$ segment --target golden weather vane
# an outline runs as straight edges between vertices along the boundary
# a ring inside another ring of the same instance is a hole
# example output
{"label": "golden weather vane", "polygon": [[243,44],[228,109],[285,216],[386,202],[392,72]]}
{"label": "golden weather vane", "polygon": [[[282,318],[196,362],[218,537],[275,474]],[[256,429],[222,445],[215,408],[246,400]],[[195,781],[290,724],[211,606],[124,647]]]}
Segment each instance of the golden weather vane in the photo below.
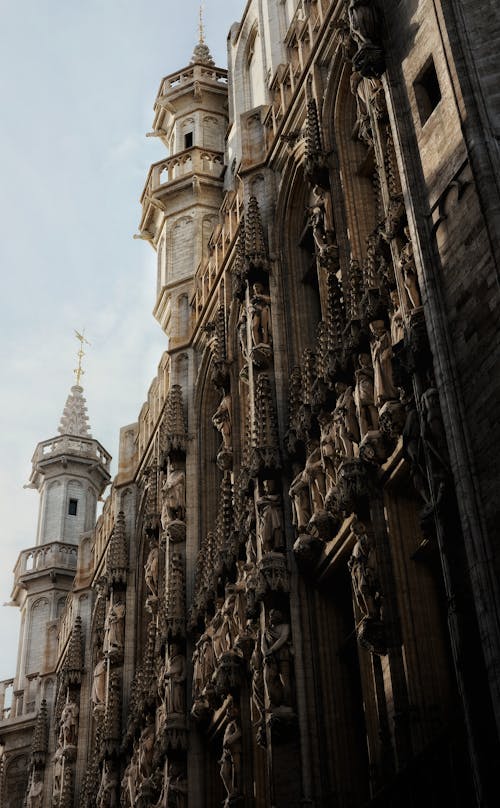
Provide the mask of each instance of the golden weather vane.
{"label": "golden weather vane", "polygon": [[80,346],[77,354],[78,358],[78,367],[74,371],[76,378],[76,385],[80,386],[81,377],[85,372],[82,367],[82,359],[85,355],[83,348],[84,343],[90,346],[90,342],[85,338],[85,329],[83,329],[82,333],[78,332],[76,329],[74,330],[76,337],[80,342]]}

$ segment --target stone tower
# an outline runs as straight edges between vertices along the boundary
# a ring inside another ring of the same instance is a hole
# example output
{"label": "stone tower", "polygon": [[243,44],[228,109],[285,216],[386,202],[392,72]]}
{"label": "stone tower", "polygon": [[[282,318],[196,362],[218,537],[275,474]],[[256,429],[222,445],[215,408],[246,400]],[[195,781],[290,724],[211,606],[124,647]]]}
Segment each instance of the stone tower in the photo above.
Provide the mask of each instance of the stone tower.
{"label": "stone tower", "polygon": [[[110,479],[109,467],[111,458],[99,442],[91,437],[82,386],[74,385],[68,396],[60,423],[58,436],[39,443],[34,452],[29,486],[41,494],[35,546],[22,551],[15,566],[12,602],[22,611],[15,679],[1,684],[0,732],[12,759],[21,760],[23,750],[28,751],[37,712],[44,699],[50,711],[55,695],[55,674],[59,647],[61,643],[59,620],[75,578],[82,537],[95,526],[97,500],[102,494]],[[26,769],[19,765],[19,801],[24,796],[26,784]],[[10,708],[5,698],[10,689],[12,694]],[[15,788],[16,782],[9,778],[9,783]]]}
{"label": "stone tower", "polygon": [[227,72],[216,67],[201,34],[189,66],[162,79],[154,107],[153,136],[159,137],[168,150],[169,156],[151,166],[141,200],[143,211],[140,227],[140,237],[150,241],[157,252],[157,288],[154,315],[169,338],[171,348],[187,343],[191,330],[190,304],[193,293],[193,279],[197,269],[208,257],[210,235],[219,221],[218,213],[222,198],[224,159],[224,140],[227,123]]}

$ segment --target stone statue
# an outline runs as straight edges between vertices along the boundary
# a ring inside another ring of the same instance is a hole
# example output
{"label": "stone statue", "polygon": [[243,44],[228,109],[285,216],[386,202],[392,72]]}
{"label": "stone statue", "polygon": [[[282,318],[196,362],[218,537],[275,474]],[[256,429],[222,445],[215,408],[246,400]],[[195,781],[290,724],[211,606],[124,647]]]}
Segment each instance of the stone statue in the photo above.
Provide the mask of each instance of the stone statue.
{"label": "stone statue", "polygon": [[253,650],[250,660],[250,669],[252,676],[251,718],[253,726],[258,726],[263,719],[265,710],[264,693],[263,661],[260,636],[258,637]]}
{"label": "stone statue", "polygon": [[250,300],[252,320],[251,322],[253,343],[255,346],[271,344],[271,327],[270,308],[271,300],[270,296],[265,293],[264,285],[260,283],[255,283],[252,287],[253,294]]}
{"label": "stone statue", "polygon": [[264,480],[263,485],[264,493],[256,502],[259,518],[259,529],[262,548],[263,553],[278,551],[283,551],[284,547],[283,521],[282,516],[280,495],[275,492],[275,484],[273,480]]}
{"label": "stone statue", "polygon": [[62,789],[62,781],[64,766],[63,748],[60,745],[56,750],[53,761],[54,764],[53,769],[53,797],[59,797]]}
{"label": "stone statue", "polygon": [[176,643],[172,643],[164,677],[166,689],[165,696],[166,712],[167,716],[174,714],[184,714],[185,710],[185,692],[186,670],[186,661],[185,657],[181,652],[180,646]]}
{"label": "stone statue", "polygon": [[268,626],[262,634],[261,647],[264,664],[264,679],[269,702],[271,707],[289,706],[291,702],[290,657],[290,625],[284,621],[281,612],[275,609],[270,609]]}
{"label": "stone statue", "polygon": [[73,701],[68,701],[65,705],[62,711],[60,720],[59,743],[63,748],[76,745],[79,709],[78,705]]}
{"label": "stone statue", "polygon": [[212,620],[211,626],[212,632],[212,645],[214,661],[218,663],[222,655],[227,649],[224,633],[224,625],[222,611],[222,605],[221,600],[217,600],[220,604]]}
{"label": "stone statue", "polygon": [[139,739],[138,758],[138,769],[140,778],[144,780],[148,778],[152,771],[153,755],[154,751],[155,727],[153,723],[150,721],[143,730]]}
{"label": "stone statue", "polygon": [[168,761],[167,768],[167,775],[162,796],[157,804],[156,808],[187,808],[187,795],[188,791],[187,780],[183,765],[177,761]]}
{"label": "stone statue", "polygon": [[377,578],[374,559],[373,547],[365,527],[362,523],[355,521],[352,527],[356,537],[356,541],[348,565],[350,572],[355,600],[363,616],[374,619],[380,619],[380,586]]}
{"label": "stone statue", "polygon": [[399,265],[402,273],[404,286],[407,293],[410,309],[421,307],[421,300],[417,277],[413,246],[410,236],[409,227],[405,226],[404,231],[407,240],[406,244],[402,247],[400,254]]}
{"label": "stone statue", "polygon": [[336,437],[336,426],[333,413],[321,412],[318,416],[318,422],[320,426],[320,448],[323,467],[325,474],[325,479],[326,495],[334,487],[337,481],[337,470],[339,458]]}
{"label": "stone statue", "polygon": [[354,444],[358,444],[360,439],[352,388],[343,382],[337,382],[335,385],[335,391],[337,395],[336,405],[333,414],[333,419],[335,431],[335,443],[337,452],[341,455],[348,458],[354,457]]}
{"label": "stone statue", "polygon": [[248,361],[247,329],[247,311],[246,306],[243,302],[240,306],[240,310],[237,327],[239,343],[241,352],[244,362]]}
{"label": "stone statue", "polygon": [[358,358],[359,367],[355,372],[355,379],[354,400],[356,408],[356,413],[359,425],[361,440],[369,431],[378,429],[378,412],[374,402],[374,372],[371,363],[370,355],[365,353],[361,353]]}
{"label": "stone statue", "polygon": [[410,472],[413,484],[417,492],[421,497],[427,507],[432,507],[431,499],[424,467],[423,450],[420,421],[413,397],[405,399],[406,419],[402,434],[403,454],[410,466]]}
{"label": "stone statue", "polygon": [[247,537],[245,548],[246,554],[246,562],[250,564],[255,563],[257,559],[256,536],[256,525],[255,504],[253,496],[249,496],[246,500],[245,509],[246,514],[243,525],[244,533]]}
{"label": "stone statue", "polygon": [[420,399],[424,429],[424,438],[431,454],[445,467],[447,464],[447,451],[444,428],[438,392],[430,373],[428,379],[430,386],[425,390]]}
{"label": "stone statue", "polygon": [[404,339],[404,331],[403,316],[399,296],[397,289],[394,289],[390,294],[392,306],[391,323],[390,331],[392,344],[395,345]]}
{"label": "stone statue", "polygon": [[145,582],[152,595],[156,597],[158,592],[159,554],[158,544],[155,541],[149,552],[146,563],[144,567],[145,573]]}
{"label": "stone statue", "polygon": [[201,674],[203,685],[204,687],[210,681],[215,667],[215,662],[213,645],[211,635],[204,633],[199,641],[200,649],[199,648]]}
{"label": "stone statue", "polygon": [[113,770],[110,762],[106,760],[104,763],[99,790],[97,796],[97,804],[98,808],[117,808],[117,797],[116,792],[118,784],[118,776]]}
{"label": "stone statue", "polygon": [[121,785],[123,805],[127,808],[135,808],[138,782],[138,758],[139,752],[137,747],[133,752],[131,759],[125,770]]}
{"label": "stone statue", "polygon": [[309,446],[309,453],[307,457],[304,472],[309,485],[313,513],[323,509],[326,492],[325,472],[320,447],[316,442],[312,442]]}
{"label": "stone statue", "polygon": [[231,451],[231,434],[232,430],[231,421],[231,394],[225,394],[212,418],[213,425],[221,432],[223,442],[223,446],[227,451]]}
{"label": "stone statue", "polygon": [[42,808],[43,804],[43,799],[44,785],[42,776],[39,771],[35,770],[33,776],[27,798],[27,808]]}
{"label": "stone statue", "polygon": [[107,662],[103,657],[97,663],[94,669],[91,697],[92,703],[97,706],[105,703],[106,695],[106,684]]}
{"label": "stone statue", "polygon": [[377,320],[370,323],[370,330],[373,336],[371,347],[372,360],[374,371],[374,398],[376,406],[379,407],[386,401],[399,399],[398,392],[394,385],[392,369],[392,349],[391,340],[384,321]]}
{"label": "stone statue", "polygon": [[308,480],[304,470],[300,470],[293,479],[289,490],[289,494],[292,505],[292,521],[296,528],[298,533],[305,531],[312,515],[311,510],[309,486]]}
{"label": "stone statue", "polygon": [[239,710],[231,699],[226,710],[226,715],[228,722],[224,731],[223,742],[222,757],[220,761],[220,775],[226,790],[227,794],[225,805],[230,805],[232,799],[240,794],[241,768],[241,731],[239,723]]}
{"label": "stone statue", "polygon": [[170,522],[176,520],[185,521],[185,474],[183,470],[179,468],[174,460],[170,460],[167,475],[162,485],[163,501],[161,520],[163,529],[166,530]]}
{"label": "stone statue", "polygon": [[331,211],[327,207],[329,202],[328,196],[324,190],[318,186],[313,187],[314,203],[309,209],[309,221],[312,228],[313,236],[315,244],[316,254],[320,260],[328,254],[328,248],[333,244],[333,232],[329,227],[332,223]]}
{"label": "stone statue", "polygon": [[124,642],[124,632],[125,604],[118,600],[115,604],[111,604],[106,617],[104,629],[104,633],[103,652],[110,654],[123,650]]}

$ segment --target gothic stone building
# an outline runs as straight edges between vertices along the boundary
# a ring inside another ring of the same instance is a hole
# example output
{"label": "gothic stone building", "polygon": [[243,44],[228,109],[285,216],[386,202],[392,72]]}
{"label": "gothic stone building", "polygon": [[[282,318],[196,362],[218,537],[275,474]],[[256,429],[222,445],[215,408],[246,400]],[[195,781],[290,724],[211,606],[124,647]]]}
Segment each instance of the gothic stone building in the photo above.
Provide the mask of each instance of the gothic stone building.
{"label": "gothic stone building", "polygon": [[[13,599],[23,608],[23,631],[12,706],[3,713],[2,806],[37,808],[211,808],[215,806],[345,808],[408,806],[496,807],[500,717],[499,543],[498,539],[499,405],[500,73],[500,8],[493,0],[298,0],[250,0],[228,37],[228,71],[216,67],[202,39],[187,67],[162,79],[154,106],[153,133],[165,144],[166,157],[151,167],[141,199],[140,236],[155,248],[158,269],[154,315],[170,340],[137,422],[122,429],[118,472],[95,530],[88,524],[95,498],[107,482],[107,454],[68,415],[60,439],[36,450],[32,480],[43,500],[37,547],[20,555]],[[70,503],[76,500],[82,522],[71,523]],[[78,388],[67,411],[83,406]]]}

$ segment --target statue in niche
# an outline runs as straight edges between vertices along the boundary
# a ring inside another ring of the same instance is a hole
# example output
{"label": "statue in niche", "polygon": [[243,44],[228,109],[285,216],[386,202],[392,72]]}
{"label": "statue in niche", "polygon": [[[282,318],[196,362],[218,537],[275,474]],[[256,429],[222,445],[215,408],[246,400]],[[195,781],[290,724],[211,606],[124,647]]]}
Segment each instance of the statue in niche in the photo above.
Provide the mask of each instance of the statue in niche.
{"label": "statue in niche", "polygon": [[167,474],[162,484],[163,502],[161,518],[162,528],[166,530],[169,523],[175,520],[185,521],[185,472],[180,468],[178,468],[175,460],[170,460]]}
{"label": "statue in niche", "polygon": [[265,712],[264,687],[263,661],[260,635],[256,640],[250,660],[250,669],[252,676],[251,716],[253,726],[258,726],[262,720]]}
{"label": "statue in niche", "polygon": [[381,593],[376,572],[373,545],[363,523],[354,521],[352,527],[356,540],[348,565],[351,576],[354,596],[359,609],[364,617],[380,620],[380,612]]}
{"label": "statue in niche", "polygon": [[269,701],[271,708],[276,708],[282,706],[290,706],[291,702],[290,651],[290,625],[284,621],[281,612],[275,609],[271,609],[269,615],[269,622],[262,635],[261,646],[264,665],[264,680]]}
{"label": "statue in niche", "polygon": [[314,203],[309,209],[309,222],[311,226],[315,245],[316,255],[320,260],[326,257],[334,240],[334,232],[329,226],[333,221],[330,208],[328,193],[317,185],[313,189]]}
{"label": "statue in niche", "polygon": [[53,798],[60,798],[62,787],[62,781],[64,769],[63,760],[64,762],[63,749],[60,745],[56,750],[53,760]]}
{"label": "statue in niche", "polygon": [[77,735],[79,708],[75,701],[68,701],[65,705],[61,713],[59,735],[58,741],[60,746],[64,748],[68,746],[76,746]]}
{"label": "statue in niche", "polygon": [[245,562],[239,559],[236,563],[238,573],[236,582],[234,586],[235,598],[233,614],[237,637],[243,634],[247,633],[246,602]]}
{"label": "statue in niche", "polygon": [[393,354],[391,340],[386,326],[383,320],[374,320],[369,326],[373,337],[371,345],[371,350],[374,373],[374,398],[376,406],[379,407],[389,400],[396,400],[399,398],[397,389],[394,387],[392,368],[392,358]]}
{"label": "statue in niche", "polygon": [[255,504],[253,496],[249,496],[246,500],[245,510],[246,514],[244,521],[244,532],[247,537],[246,547],[246,560],[248,564],[255,563],[257,559],[256,542],[256,525]]}
{"label": "statue in niche", "polygon": [[447,464],[447,449],[441,409],[438,392],[430,372],[428,376],[429,387],[425,390],[420,399],[424,429],[424,438],[432,456],[441,463],[444,468]]}
{"label": "statue in niche", "polygon": [[167,716],[174,714],[184,714],[185,710],[185,692],[186,670],[186,661],[185,657],[181,652],[180,646],[176,643],[172,643],[168,660],[164,675],[165,685],[165,696],[166,712]]}
{"label": "statue in niche", "polygon": [[138,770],[139,776],[142,780],[146,780],[151,774],[152,770],[154,746],[155,734],[155,727],[149,718],[148,723],[140,735],[138,753]]}
{"label": "statue in niche", "polygon": [[220,651],[219,655],[228,651],[233,650],[235,641],[238,634],[238,626],[235,619],[236,593],[232,585],[226,586],[226,597],[222,607],[222,622],[220,630],[220,634],[219,645]]}
{"label": "statue in niche", "polygon": [[123,650],[124,644],[124,632],[125,604],[120,600],[115,603],[111,604],[106,617],[104,628],[104,634],[103,649],[104,653],[112,654]]}
{"label": "statue in niche", "polygon": [[409,463],[410,467],[410,473],[414,487],[428,508],[432,507],[430,495],[427,483],[426,473],[423,465],[422,448],[422,436],[419,416],[412,395],[404,400],[406,412],[406,419],[402,434],[403,454]]}
{"label": "statue in niche", "polygon": [[223,397],[217,409],[212,418],[212,421],[216,429],[218,429],[221,433],[224,449],[231,452],[231,435],[232,429],[231,406],[231,395],[227,392]]}
{"label": "statue in niche", "polygon": [[373,0],[350,0],[348,8],[348,16],[351,35],[353,39],[359,47],[368,45],[372,46],[376,46],[379,37],[380,23],[378,12],[374,4]]}
{"label": "statue in niche", "polygon": [[355,406],[353,397],[352,388],[342,381],[335,384],[335,390],[337,397],[336,404],[333,414],[333,419],[335,431],[335,438],[336,449],[339,454],[347,458],[353,458],[355,454],[354,444],[359,444],[360,438]]}
{"label": "statue in niche", "polygon": [[404,339],[404,327],[403,316],[399,296],[397,289],[391,291],[390,295],[392,306],[392,312],[390,318],[390,332],[392,345],[395,345]]}
{"label": "statue in niche", "polygon": [[117,775],[112,769],[110,761],[105,760],[104,762],[99,790],[97,796],[97,802],[98,808],[116,808],[117,804],[116,791],[118,783],[118,779]]}
{"label": "statue in niche", "polygon": [[403,278],[403,282],[407,295],[410,309],[419,308],[421,305],[421,300],[416,270],[413,247],[408,226],[403,229],[407,240],[400,253],[399,264]]}
{"label": "statue in niche", "polygon": [[271,336],[272,338],[270,310],[271,297],[265,293],[265,289],[263,283],[254,283],[252,287],[253,294],[250,299],[251,308],[250,309],[252,318],[251,323],[252,338],[254,346],[271,345]]}
{"label": "statue in niche", "polygon": [[215,665],[214,651],[213,646],[212,639],[209,634],[204,633],[200,639],[200,663],[203,685],[205,686],[210,680],[214,671]]}
{"label": "statue in niche", "polygon": [[107,663],[105,658],[101,658],[97,663],[94,669],[92,686],[91,699],[94,706],[103,705],[106,699],[106,687]]}
{"label": "statue in niche", "polygon": [[[292,522],[295,526],[298,533],[304,532],[312,516],[311,509],[309,484],[305,470],[300,470],[293,479],[289,490],[289,494],[292,505]],[[298,464],[294,464],[294,471],[298,469]]]}
{"label": "statue in niche", "polygon": [[284,550],[284,537],[280,495],[275,492],[275,484],[274,480],[263,480],[263,495],[257,499],[257,509],[259,516],[259,531],[263,554],[276,551],[280,552]]}
{"label": "statue in niche", "polygon": [[309,485],[313,513],[323,510],[326,493],[325,473],[319,444],[315,441],[311,441],[308,445],[309,452],[307,456],[304,472]]}
{"label": "statue in niche", "polygon": [[145,582],[151,594],[156,598],[158,591],[159,557],[159,549],[156,541],[153,543],[148,555],[144,568],[145,572]]}
{"label": "statue in niche", "polygon": [[126,768],[124,774],[121,784],[122,794],[126,808],[134,808],[136,801],[137,789],[139,774],[138,762],[139,752],[138,748],[134,748],[131,759]]}
{"label": "statue in niche", "polygon": [[41,772],[34,770],[32,779],[29,791],[27,797],[27,808],[42,808],[43,804],[43,799],[44,785]]}
{"label": "statue in niche", "polygon": [[355,380],[354,399],[361,438],[362,440],[369,431],[378,429],[378,412],[374,402],[374,372],[372,367],[370,354],[361,353],[358,358],[358,367],[355,372]]}
{"label": "statue in niche", "polygon": [[227,793],[225,805],[229,806],[232,800],[240,794],[241,770],[241,741],[242,735],[239,723],[239,711],[231,698],[226,709],[226,715],[228,722],[224,732],[222,748],[222,756],[220,762],[220,775]]}
{"label": "statue in niche", "polygon": [[247,309],[244,302],[240,306],[239,319],[238,317],[237,329],[240,348],[244,362],[248,362],[247,324]]}
{"label": "statue in niche", "polygon": [[338,446],[337,447],[338,439],[336,435],[336,427],[334,414],[322,411],[319,414],[317,419],[320,426],[320,447],[322,463],[325,474],[325,479],[326,497],[336,484],[337,480],[337,472],[339,459]]}
{"label": "statue in niche", "polygon": [[211,626],[212,632],[212,646],[214,659],[216,663],[218,663],[222,655],[227,649],[225,638],[223,635],[224,625],[222,611],[222,606],[221,599],[218,599],[219,606],[212,620]]}

